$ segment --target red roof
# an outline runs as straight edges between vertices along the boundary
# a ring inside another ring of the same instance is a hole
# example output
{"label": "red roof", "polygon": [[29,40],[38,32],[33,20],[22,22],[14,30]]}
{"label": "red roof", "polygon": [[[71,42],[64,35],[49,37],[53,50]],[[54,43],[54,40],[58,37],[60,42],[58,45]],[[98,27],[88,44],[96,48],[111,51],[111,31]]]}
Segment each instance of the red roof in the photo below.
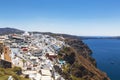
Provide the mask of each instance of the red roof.
{"label": "red roof", "polygon": [[28,51],[28,49],[26,48],[21,49],[24,51]]}

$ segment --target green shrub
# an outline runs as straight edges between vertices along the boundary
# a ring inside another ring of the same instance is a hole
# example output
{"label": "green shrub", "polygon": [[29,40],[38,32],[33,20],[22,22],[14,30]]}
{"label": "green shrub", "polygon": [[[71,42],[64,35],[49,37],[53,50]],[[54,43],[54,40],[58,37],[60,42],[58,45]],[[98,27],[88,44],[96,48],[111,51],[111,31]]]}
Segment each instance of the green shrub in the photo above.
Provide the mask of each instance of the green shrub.
{"label": "green shrub", "polygon": [[15,74],[13,74],[12,77],[16,80],[21,80],[19,76]]}
{"label": "green shrub", "polygon": [[1,71],[0,72],[0,76],[6,75],[5,74],[5,73]]}
{"label": "green shrub", "polygon": [[8,69],[5,70],[5,75],[10,75],[15,74],[12,70]]}
{"label": "green shrub", "polygon": [[76,76],[71,75],[71,79],[74,80],[83,80],[85,79],[74,77]]}
{"label": "green shrub", "polygon": [[5,68],[0,68],[0,80],[8,80],[8,77],[11,76],[15,79],[12,80],[31,80],[26,78],[21,77],[18,75],[16,74],[21,73],[22,69],[19,67],[13,67],[15,68],[11,68],[3,69]]}
{"label": "green shrub", "polygon": [[8,80],[8,77],[10,76],[5,75],[4,76],[0,76],[0,80]]}
{"label": "green shrub", "polygon": [[22,74],[22,69],[19,67],[15,67],[11,70],[14,72],[19,75]]}
{"label": "green shrub", "polygon": [[4,74],[3,75],[5,74],[5,69],[4,68],[0,68],[0,73],[1,71],[0,75]]}
{"label": "green shrub", "polygon": [[65,73],[69,73],[70,69],[70,64],[65,64],[67,65],[63,66],[63,72]]}

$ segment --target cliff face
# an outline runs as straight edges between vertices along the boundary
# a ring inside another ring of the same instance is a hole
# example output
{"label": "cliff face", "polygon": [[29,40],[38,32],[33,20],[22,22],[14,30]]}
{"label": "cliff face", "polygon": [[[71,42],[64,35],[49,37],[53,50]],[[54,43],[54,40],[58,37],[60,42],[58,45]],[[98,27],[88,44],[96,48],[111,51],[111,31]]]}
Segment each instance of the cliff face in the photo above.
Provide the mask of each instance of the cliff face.
{"label": "cliff face", "polygon": [[84,44],[81,40],[77,38],[78,39],[73,38],[75,39],[72,38],[64,37],[65,38],[65,42],[70,45],[70,47],[66,47],[62,49],[59,53],[59,58],[64,60],[68,63],[64,66],[63,65],[63,70],[60,71],[59,69],[59,73],[61,73],[66,80],[110,80],[105,73],[100,71],[100,70],[96,68],[96,63],[95,59],[94,59],[89,55],[93,52],[88,48],[88,46]]}
{"label": "cliff face", "polygon": [[84,44],[82,40],[78,39],[66,38],[65,42],[73,48],[74,48],[74,49],[78,54],[82,56],[86,59],[89,60],[96,68],[96,63],[95,59],[90,56],[92,53],[92,52],[86,44]]}

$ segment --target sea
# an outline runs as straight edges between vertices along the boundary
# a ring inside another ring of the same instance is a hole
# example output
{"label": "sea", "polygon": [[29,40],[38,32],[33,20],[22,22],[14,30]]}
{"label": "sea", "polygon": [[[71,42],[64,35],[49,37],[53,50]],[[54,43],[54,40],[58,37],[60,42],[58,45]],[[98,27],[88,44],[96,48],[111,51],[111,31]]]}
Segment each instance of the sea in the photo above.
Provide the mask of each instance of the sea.
{"label": "sea", "polygon": [[87,44],[92,51],[92,55],[91,55],[94,59],[95,57],[95,59],[97,63],[97,67],[102,71],[106,73],[107,73],[108,77],[112,80],[120,80],[120,39],[87,39],[82,41],[85,41],[83,42]]}

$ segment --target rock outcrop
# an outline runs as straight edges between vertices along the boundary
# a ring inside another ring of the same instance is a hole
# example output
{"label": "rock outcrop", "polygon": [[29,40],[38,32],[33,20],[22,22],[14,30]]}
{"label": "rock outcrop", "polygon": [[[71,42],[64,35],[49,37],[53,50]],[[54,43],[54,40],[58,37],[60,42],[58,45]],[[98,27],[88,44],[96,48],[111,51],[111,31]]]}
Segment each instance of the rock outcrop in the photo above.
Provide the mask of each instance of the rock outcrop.
{"label": "rock outcrop", "polygon": [[64,37],[65,39],[66,44],[70,45],[70,47],[66,47],[62,49],[59,53],[59,58],[64,60],[68,63],[67,64],[63,66],[63,69],[58,71],[66,80],[111,80],[107,77],[106,73],[103,72],[98,69],[97,70],[96,63],[95,59],[90,56],[92,52],[86,44],[84,44],[82,40],[74,37],[74,39],[70,37],[68,38],[69,37]]}

